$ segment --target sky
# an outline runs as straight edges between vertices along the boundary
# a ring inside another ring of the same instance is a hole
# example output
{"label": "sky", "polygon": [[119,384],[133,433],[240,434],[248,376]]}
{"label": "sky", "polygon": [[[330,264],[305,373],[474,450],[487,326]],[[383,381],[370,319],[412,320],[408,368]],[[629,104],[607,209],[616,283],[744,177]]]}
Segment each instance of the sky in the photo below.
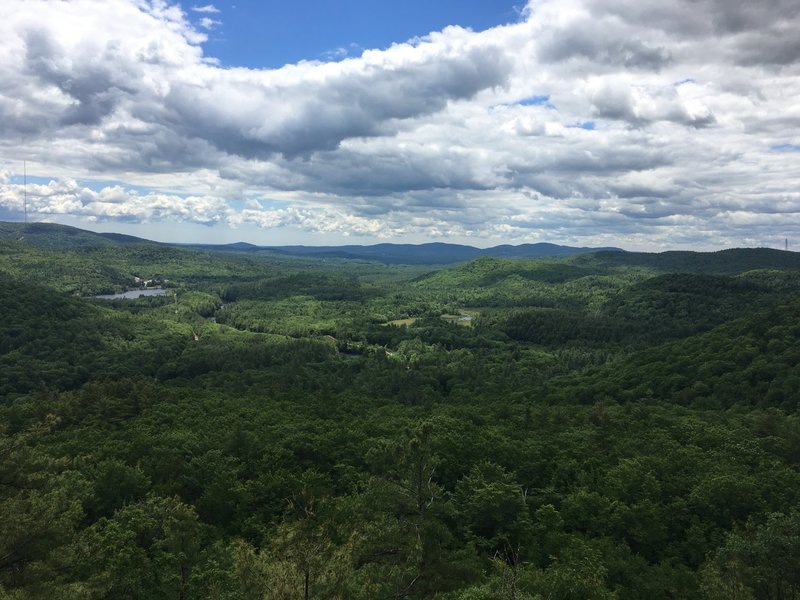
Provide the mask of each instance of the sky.
{"label": "sky", "polygon": [[534,0],[515,3],[498,0],[312,1],[298,3],[246,0],[198,4],[151,0],[3,0],[0,11],[0,220],[23,220],[26,198],[29,221],[57,222],[99,231],[116,231],[163,241],[222,243],[241,240],[264,245],[446,241],[481,246],[542,242],[651,251],[756,246],[800,248],[800,14],[795,0]]}

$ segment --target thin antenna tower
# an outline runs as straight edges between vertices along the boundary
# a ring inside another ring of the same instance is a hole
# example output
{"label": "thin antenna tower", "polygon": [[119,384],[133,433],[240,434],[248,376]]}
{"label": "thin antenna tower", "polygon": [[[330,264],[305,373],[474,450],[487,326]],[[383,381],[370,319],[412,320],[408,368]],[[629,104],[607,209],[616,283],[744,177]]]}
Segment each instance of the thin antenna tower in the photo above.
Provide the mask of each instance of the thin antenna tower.
{"label": "thin antenna tower", "polygon": [[23,161],[23,176],[24,188],[23,186],[24,194],[24,221],[26,225],[28,221],[27,214],[27,178],[26,165],[26,161]]}
{"label": "thin antenna tower", "polygon": [[785,238],[785,250],[788,251],[788,238]]}

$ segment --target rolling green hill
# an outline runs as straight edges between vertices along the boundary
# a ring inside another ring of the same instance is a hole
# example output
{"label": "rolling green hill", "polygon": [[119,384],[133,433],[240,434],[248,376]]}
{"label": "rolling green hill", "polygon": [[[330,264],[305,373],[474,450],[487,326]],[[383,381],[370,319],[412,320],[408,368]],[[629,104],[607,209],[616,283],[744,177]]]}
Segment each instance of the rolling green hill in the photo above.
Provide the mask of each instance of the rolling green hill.
{"label": "rolling green hill", "polygon": [[649,268],[666,273],[676,272],[722,274],[737,274],[757,269],[800,269],[800,253],[764,248],[736,248],[712,252],[673,251],[660,253],[633,253],[601,252],[594,255],[576,259],[578,264],[599,265],[606,267],[632,266]]}
{"label": "rolling green hill", "polygon": [[[532,260],[485,257],[442,268],[382,264],[374,261],[287,256],[243,247],[220,249],[159,245],[61,227],[2,227],[0,260],[0,598],[27,598],[284,598],[311,598],[477,600],[500,598],[660,599],[798,598],[800,562],[800,272],[795,254],[762,249],[660,254],[600,253]],[[95,292],[129,287],[134,277],[156,277],[171,289],[168,296],[108,301],[85,297]]]}
{"label": "rolling green hill", "polygon": [[24,241],[40,248],[52,250],[66,250],[82,248],[100,248],[118,245],[139,244],[156,244],[153,242],[132,236],[113,233],[96,233],[69,226],[47,223],[22,223],[0,222],[0,240],[15,240]]}

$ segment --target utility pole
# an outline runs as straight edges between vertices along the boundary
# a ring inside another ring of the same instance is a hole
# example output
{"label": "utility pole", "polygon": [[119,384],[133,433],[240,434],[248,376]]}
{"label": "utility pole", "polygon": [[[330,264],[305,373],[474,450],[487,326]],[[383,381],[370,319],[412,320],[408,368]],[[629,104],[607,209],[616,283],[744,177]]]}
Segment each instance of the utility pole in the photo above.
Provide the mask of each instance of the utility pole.
{"label": "utility pole", "polygon": [[24,221],[26,225],[28,221],[27,216],[27,177],[26,166],[26,162],[24,159],[23,164],[23,179],[24,211]]}

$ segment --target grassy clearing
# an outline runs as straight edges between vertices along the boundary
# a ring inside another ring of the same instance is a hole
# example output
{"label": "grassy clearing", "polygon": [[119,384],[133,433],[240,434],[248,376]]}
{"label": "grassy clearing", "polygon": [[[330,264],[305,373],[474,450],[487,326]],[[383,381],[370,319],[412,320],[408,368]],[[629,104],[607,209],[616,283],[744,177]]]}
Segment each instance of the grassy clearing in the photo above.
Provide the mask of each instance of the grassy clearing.
{"label": "grassy clearing", "polygon": [[390,326],[407,327],[413,325],[417,320],[417,318],[409,318],[392,320],[387,322],[382,325],[384,326]]}
{"label": "grassy clearing", "polygon": [[467,327],[473,327],[475,318],[481,313],[476,310],[459,310],[458,314],[444,314],[440,316],[445,321]]}

